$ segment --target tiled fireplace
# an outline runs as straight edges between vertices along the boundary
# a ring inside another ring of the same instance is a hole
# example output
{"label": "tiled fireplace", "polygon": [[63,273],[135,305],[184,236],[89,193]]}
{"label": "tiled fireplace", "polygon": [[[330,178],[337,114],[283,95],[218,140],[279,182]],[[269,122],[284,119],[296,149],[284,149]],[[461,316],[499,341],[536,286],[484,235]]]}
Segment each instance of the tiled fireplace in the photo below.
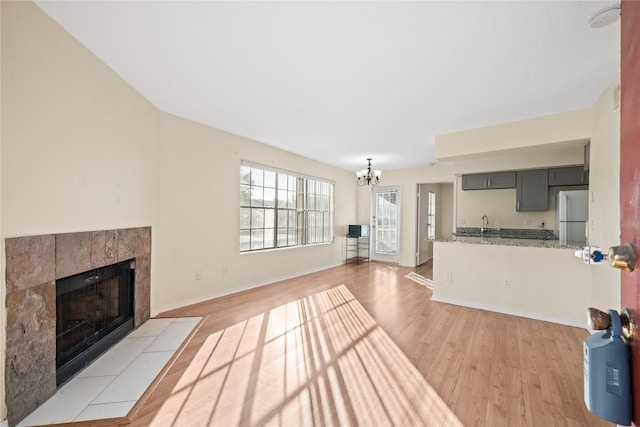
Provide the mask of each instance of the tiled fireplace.
{"label": "tiled fireplace", "polygon": [[6,259],[7,311],[7,338],[5,375],[7,414],[10,427],[15,425],[55,393],[56,389],[56,280],[129,260],[135,269],[133,296],[133,323],[136,328],[150,318],[151,227],[137,228],[9,238],[5,240]]}

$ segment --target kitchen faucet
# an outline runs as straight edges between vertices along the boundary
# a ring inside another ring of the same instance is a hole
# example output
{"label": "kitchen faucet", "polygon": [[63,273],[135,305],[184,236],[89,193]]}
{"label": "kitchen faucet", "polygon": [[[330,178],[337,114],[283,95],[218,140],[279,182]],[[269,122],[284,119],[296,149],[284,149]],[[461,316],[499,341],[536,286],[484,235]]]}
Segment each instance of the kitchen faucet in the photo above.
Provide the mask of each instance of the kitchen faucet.
{"label": "kitchen faucet", "polygon": [[488,227],[489,223],[487,215],[483,215],[481,219],[482,222],[481,227],[481,232],[482,234],[485,230],[485,227]]}

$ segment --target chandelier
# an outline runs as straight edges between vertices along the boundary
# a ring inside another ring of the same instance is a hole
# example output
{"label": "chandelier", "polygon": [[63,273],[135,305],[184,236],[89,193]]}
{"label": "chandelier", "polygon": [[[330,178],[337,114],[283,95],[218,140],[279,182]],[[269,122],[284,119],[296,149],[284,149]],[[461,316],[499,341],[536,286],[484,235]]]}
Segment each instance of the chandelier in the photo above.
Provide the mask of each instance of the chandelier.
{"label": "chandelier", "polygon": [[366,168],[356,172],[357,180],[357,184],[360,186],[369,185],[373,186],[377,186],[380,182],[381,170],[372,170],[371,163],[372,158],[367,158],[368,164],[367,170]]}

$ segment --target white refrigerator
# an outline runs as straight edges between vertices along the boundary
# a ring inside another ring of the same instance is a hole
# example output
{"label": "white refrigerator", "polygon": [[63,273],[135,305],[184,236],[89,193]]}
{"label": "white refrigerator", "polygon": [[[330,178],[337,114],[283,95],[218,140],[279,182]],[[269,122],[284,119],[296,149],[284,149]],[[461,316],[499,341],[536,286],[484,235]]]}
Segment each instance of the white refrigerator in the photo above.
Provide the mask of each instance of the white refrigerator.
{"label": "white refrigerator", "polygon": [[586,244],[588,213],[588,190],[573,190],[571,191],[562,191],[558,192],[557,209],[558,216],[557,220],[558,234],[561,245],[566,245],[567,243]]}

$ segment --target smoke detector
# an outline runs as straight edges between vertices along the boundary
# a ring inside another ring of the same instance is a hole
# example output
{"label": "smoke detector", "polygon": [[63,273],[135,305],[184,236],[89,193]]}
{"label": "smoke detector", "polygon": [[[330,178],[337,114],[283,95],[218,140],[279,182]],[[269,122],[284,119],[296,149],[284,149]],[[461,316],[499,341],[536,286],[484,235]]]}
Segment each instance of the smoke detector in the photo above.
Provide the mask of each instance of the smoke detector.
{"label": "smoke detector", "polygon": [[590,20],[590,24],[591,28],[600,28],[608,25],[616,21],[620,16],[620,4],[613,4],[609,6],[598,11],[592,16]]}

